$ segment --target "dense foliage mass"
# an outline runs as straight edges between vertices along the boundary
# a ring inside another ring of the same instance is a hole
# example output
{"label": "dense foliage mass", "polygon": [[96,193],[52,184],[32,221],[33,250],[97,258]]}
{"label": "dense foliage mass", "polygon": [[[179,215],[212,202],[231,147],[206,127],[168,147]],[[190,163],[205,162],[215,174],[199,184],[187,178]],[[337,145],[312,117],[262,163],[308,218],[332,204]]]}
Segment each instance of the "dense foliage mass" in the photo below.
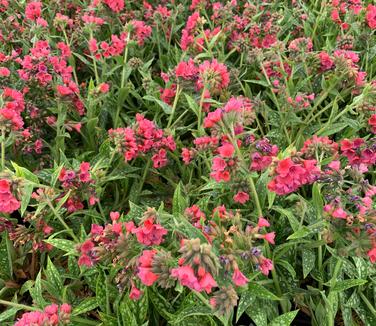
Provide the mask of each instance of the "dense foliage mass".
{"label": "dense foliage mass", "polygon": [[370,0],[256,0],[250,1],[181,0],[142,1],[109,0],[0,0],[0,277],[0,325],[46,325],[156,325],[340,325],[376,325],[376,222],[375,187],[376,139],[376,5]]}

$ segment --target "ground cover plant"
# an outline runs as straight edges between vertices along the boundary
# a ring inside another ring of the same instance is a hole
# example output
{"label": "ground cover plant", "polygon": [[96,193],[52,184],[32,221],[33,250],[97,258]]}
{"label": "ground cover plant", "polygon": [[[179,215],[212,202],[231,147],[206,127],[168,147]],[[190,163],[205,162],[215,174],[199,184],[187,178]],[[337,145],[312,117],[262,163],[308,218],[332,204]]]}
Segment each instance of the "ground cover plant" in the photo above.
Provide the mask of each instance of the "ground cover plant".
{"label": "ground cover plant", "polygon": [[208,325],[376,325],[376,212],[375,198],[376,129],[376,4],[366,0],[217,1],[211,0],[173,1],[101,0],[0,1],[0,325]]}

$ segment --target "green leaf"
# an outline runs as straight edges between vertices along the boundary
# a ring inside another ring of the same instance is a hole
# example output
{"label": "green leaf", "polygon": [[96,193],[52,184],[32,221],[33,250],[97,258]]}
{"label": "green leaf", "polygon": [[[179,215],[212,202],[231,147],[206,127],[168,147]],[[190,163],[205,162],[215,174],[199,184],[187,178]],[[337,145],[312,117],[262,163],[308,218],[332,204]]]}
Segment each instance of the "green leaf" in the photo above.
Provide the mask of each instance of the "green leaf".
{"label": "green leaf", "polygon": [[320,191],[319,184],[315,183],[313,184],[312,190],[313,206],[315,207],[317,214],[320,214],[320,216],[323,209],[323,200]]}
{"label": "green leaf", "polygon": [[182,184],[180,181],[176,188],[173,197],[173,202],[172,207],[173,215],[178,216],[176,215],[183,214],[185,209],[187,206],[186,197],[183,195]]}
{"label": "green leaf", "polygon": [[77,254],[77,252],[75,248],[76,246],[76,244],[72,241],[64,239],[58,239],[52,238],[54,239],[48,239],[43,241],[45,242],[52,245],[56,248],[57,248],[65,252],[71,253],[73,254]]}
{"label": "green leaf", "polygon": [[0,278],[3,279],[8,280],[6,279],[11,279],[12,275],[12,263],[10,255],[8,249],[7,241],[8,235],[4,232],[3,235],[2,241],[0,245],[0,267],[1,265],[0,272]]}
{"label": "green leaf", "polygon": [[189,108],[197,115],[195,116],[199,116],[199,107],[197,103],[192,97],[185,93],[183,94],[185,95]]}
{"label": "green leaf", "polygon": [[17,177],[20,177],[37,184],[39,183],[39,180],[37,176],[27,169],[18,165],[14,162],[11,162],[12,165],[15,171]]}
{"label": "green leaf", "polygon": [[171,324],[176,325],[181,325],[182,322],[187,318],[193,316],[206,316],[212,313],[212,309],[206,306],[189,306],[178,313],[174,319],[170,321]]}
{"label": "green leaf", "polygon": [[14,317],[16,313],[21,309],[17,307],[12,307],[4,311],[0,314],[0,322],[3,322],[7,320],[12,317]]}
{"label": "green leaf", "polygon": [[22,217],[27,208],[31,198],[34,187],[30,184],[26,184],[22,189],[22,193],[21,206],[20,211]]}
{"label": "green leaf", "polygon": [[291,275],[295,280],[296,277],[296,273],[294,268],[290,263],[285,260],[278,260],[276,263],[279,265],[284,267]]}
{"label": "green leaf", "polygon": [[308,227],[304,226],[302,226],[301,229],[298,230],[288,237],[287,240],[290,240],[303,238],[312,233],[312,229],[311,231]]}
{"label": "green leaf", "polygon": [[156,310],[162,317],[168,321],[174,318],[174,310],[170,302],[163,296],[157,292],[153,292],[155,291],[151,288],[148,288],[148,296],[151,300],[152,303]]}
{"label": "green leaf", "polygon": [[56,289],[58,294],[61,295],[63,288],[63,283],[59,272],[54,265],[51,260],[49,256],[47,262],[47,267],[46,271],[47,281],[53,285]]}
{"label": "green leaf", "polygon": [[261,206],[262,207],[264,207],[268,189],[267,188],[267,184],[269,180],[269,171],[265,171],[265,172],[261,174],[256,184],[256,188]]}
{"label": "green leaf", "polygon": [[279,298],[274,294],[261,285],[256,283],[251,283],[248,285],[248,289],[249,293],[254,295],[257,297],[265,299],[274,300],[280,300],[280,298]]}
{"label": "green leaf", "polygon": [[292,323],[296,316],[299,311],[300,310],[296,310],[284,314],[274,319],[270,324],[270,326],[288,326]]}
{"label": "green leaf", "polygon": [[107,285],[106,278],[103,272],[101,273],[99,273],[96,280],[96,298],[98,305],[101,309],[102,311],[106,311],[107,303],[107,295],[108,297],[107,290]]}
{"label": "green leaf", "polygon": [[236,322],[239,320],[242,315],[247,309],[255,300],[255,297],[248,292],[244,292],[241,296],[238,305],[237,309]]}
{"label": "green leaf", "polygon": [[98,307],[98,303],[96,298],[87,298],[81,302],[78,306],[73,309],[72,315],[77,316],[93,310]]}
{"label": "green leaf", "polygon": [[327,136],[332,135],[338,132],[339,132],[345,128],[348,127],[348,123],[335,123],[330,125],[330,129],[326,130],[325,129],[322,131],[317,133],[317,135],[323,137],[323,136]]}
{"label": "green leaf", "polygon": [[274,192],[270,192],[272,191],[267,190],[268,204],[268,209],[271,209],[273,205],[274,201],[276,197],[276,193]]}
{"label": "green leaf", "polygon": [[367,280],[361,279],[347,279],[349,280],[337,281],[333,288],[330,289],[333,291],[343,291],[353,287],[362,285],[368,282]]}
{"label": "green leaf", "polygon": [[306,278],[310,272],[311,272],[315,265],[315,260],[316,258],[314,250],[310,249],[303,249],[302,256],[303,273],[303,277]]}
{"label": "green leaf", "polygon": [[296,218],[292,212],[288,210],[281,207],[275,206],[277,207],[273,207],[273,211],[274,210],[287,217],[291,226],[291,227],[295,233],[298,229],[299,229],[300,225],[299,221]]}
{"label": "green leaf", "polygon": [[125,295],[120,303],[119,310],[120,313],[122,318],[123,324],[124,325],[134,326],[138,326],[137,320],[135,315],[134,314],[133,304],[127,295]]}
{"label": "green leaf", "polygon": [[138,222],[141,218],[144,212],[144,209],[141,207],[137,205],[130,201],[129,203],[129,207],[130,207],[129,211],[127,215],[127,220],[134,220]]}
{"label": "green leaf", "polygon": [[255,297],[253,297],[251,301],[252,301],[251,305],[247,308],[246,312],[247,314],[257,326],[267,326],[267,310],[265,310],[265,306],[262,306],[262,305],[259,300]]}
{"label": "green leaf", "polygon": [[42,293],[42,289],[41,272],[39,272],[36,278],[34,285],[34,287],[29,291],[32,298],[35,304],[40,308],[44,308],[47,304],[43,297]]}
{"label": "green leaf", "polygon": [[145,100],[152,101],[158,104],[166,114],[170,115],[172,112],[172,107],[166,103],[152,96],[148,95],[147,95],[142,98]]}
{"label": "green leaf", "polygon": [[77,263],[77,261],[75,257],[71,255],[69,255],[68,258],[68,268],[69,274],[73,276],[74,277],[79,277],[80,271],[79,267]]}

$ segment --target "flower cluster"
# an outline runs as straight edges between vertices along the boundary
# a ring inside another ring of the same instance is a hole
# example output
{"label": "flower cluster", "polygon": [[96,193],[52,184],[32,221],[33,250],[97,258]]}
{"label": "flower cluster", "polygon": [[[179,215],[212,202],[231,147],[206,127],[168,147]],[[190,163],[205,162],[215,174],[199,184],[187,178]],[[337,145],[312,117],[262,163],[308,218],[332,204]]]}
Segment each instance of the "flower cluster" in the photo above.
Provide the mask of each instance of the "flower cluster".
{"label": "flower cluster", "polygon": [[179,252],[181,252],[182,256],[179,261],[180,266],[171,270],[171,276],[179,280],[180,284],[198,292],[205,291],[209,294],[211,292],[213,287],[217,287],[217,283],[212,276],[218,274],[218,259],[213,253],[210,245],[204,244],[200,244],[200,239],[193,239],[191,240],[184,240],[181,245]]}
{"label": "flower cluster", "polygon": [[137,113],[136,118],[136,122],[133,127],[113,129],[109,130],[109,136],[116,146],[116,150],[122,153],[126,161],[129,161],[141,155],[152,153],[153,167],[158,168],[166,166],[168,162],[167,157],[167,151],[173,151],[177,148],[175,142],[172,136],[164,136],[163,130],[157,128],[154,122],[144,118],[145,117]]}
{"label": "flower cluster", "polygon": [[31,326],[29,325],[41,326],[67,325],[70,323],[71,307],[69,304],[64,303],[60,307],[56,304],[52,304],[46,307],[45,307],[43,311],[36,311],[25,313],[22,316],[13,326]]}
{"label": "flower cluster", "polygon": [[[72,191],[67,201],[64,205],[70,213],[84,208],[83,199],[82,195],[86,195],[87,198],[90,205],[94,205],[98,200],[96,196],[95,187],[95,182],[92,178],[90,172],[91,168],[90,163],[86,162],[82,162],[79,167],[78,171],[72,170],[67,170],[64,166],[61,170],[58,178],[62,186],[65,191]],[[62,196],[66,195],[64,193]]]}
{"label": "flower cluster", "polygon": [[0,125],[9,130],[17,130],[21,129],[24,125],[23,119],[21,115],[25,108],[24,97],[22,93],[16,90],[7,87],[3,89],[2,97],[4,104],[0,110]]}
{"label": "flower cluster", "polygon": [[290,157],[277,161],[274,170],[274,176],[272,180],[268,183],[268,189],[280,195],[285,195],[291,193],[295,191],[299,188],[304,185],[313,183],[317,179],[320,174],[320,169],[315,165],[317,164],[316,160],[294,160]]}
{"label": "flower cluster", "polygon": [[20,207],[20,202],[13,194],[11,188],[12,184],[9,180],[5,179],[0,179],[0,212],[5,213],[11,213],[19,209]]}

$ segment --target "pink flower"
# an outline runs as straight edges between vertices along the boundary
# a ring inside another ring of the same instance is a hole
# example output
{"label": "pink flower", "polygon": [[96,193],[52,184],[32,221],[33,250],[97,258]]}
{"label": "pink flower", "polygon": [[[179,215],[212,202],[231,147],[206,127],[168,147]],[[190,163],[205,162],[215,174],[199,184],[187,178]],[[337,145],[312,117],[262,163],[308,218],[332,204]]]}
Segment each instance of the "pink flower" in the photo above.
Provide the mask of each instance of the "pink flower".
{"label": "pink flower", "polygon": [[206,293],[211,293],[211,289],[214,287],[217,287],[217,283],[209,272],[206,272],[199,280],[199,284],[201,288],[202,289],[206,291]]}
{"label": "pink flower", "polygon": [[204,128],[211,128],[215,126],[222,118],[222,110],[220,109],[216,109],[215,111],[211,112],[208,113],[207,117],[205,117],[204,122]]}
{"label": "pink flower", "polygon": [[117,221],[120,217],[120,213],[118,212],[110,212],[110,217],[112,221]]}
{"label": "pink flower", "polygon": [[81,255],[78,261],[78,264],[79,266],[83,266],[92,267],[93,265],[94,264],[92,259],[87,255],[83,254],[84,255]]}
{"label": "pink flower", "polygon": [[269,227],[270,225],[270,223],[265,219],[261,217],[260,217],[258,221],[258,227]]}
{"label": "pink flower", "polygon": [[297,163],[293,162],[291,158],[286,158],[278,162],[275,171],[275,177],[269,182],[268,187],[269,191],[275,192],[279,195],[284,195],[288,194],[297,190],[304,185],[313,183],[319,175],[321,170],[316,166],[317,162],[314,160],[301,160]]}
{"label": "pink flower", "polygon": [[151,217],[149,218],[143,222],[143,225],[136,228],[131,232],[135,234],[136,234],[137,240],[141,243],[148,246],[153,245],[160,245],[163,241],[163,236],[167,234],[167,230],[160,225],[158,224],[154,224],[154,219],[155,218]]}
{"label": "pink flower", "polygon": [[332,213],[332,216],[336,218],[342,219],[346,219],[347,218],[347,214],[343,209],[339,207],[340,208],[335,209]]}
{"label": "pink flower", "polygon": [[266,258],[262,258],[260,261],[259,266],[260,271],[265,275],[267,276],[269,273],[269,271],[273,270],[273,263],[270,259]]}
{"label": "pink flower", "polygon": [[86,240],[81,246],[80,249],[81,253],[85,253],[86,254],[90,252],[94,247],[94,243],[90,240]]}
{"label": "pink flower", "polygon": [[321,70],[324,71],[330,70],[333,66],[334,65],[334,61],[331,58],[328,53],[324,52],[320,52],[319,57],[321,64]]}
{"label": "pink flower", "polygon": [[196,84],[198,89],[206,88],[213,94],[217,93],[228,86],[230,81],[229,74],[227,68],[224,64],[220,63],[215,59],[211,61],[205,60],[199,67],[199,77]]}
{"label": "pink flower", "polygon": [[269,232],[271,233],[267,233],[263,235],[263,238],[267,241],[272,244],[275,244],[274,240],[275,238],[275,232]]}
{"label": "pink flower", "polygon": [[141,298],[142,291],[140,291],[132,282],[131,290],[129,296],[130,299],[133,300],[139,300],[140,296]]}
{"label": "pink flower", "polygon": [[234,271],[232,278],[232,280],[236,286],[243,286],[247,284],[249,280],[248,279],[237,267]]}
{"label": "pink flower", "polygon": [[112,11],[117,13],[124,9],[124,0],[103,0],[103,1]]}
{"label": "pink flower", "polygon": [[138,270],[137,275],[140,279],[143,284],[147,286],[151,286],[158,279],[158,275],[157,275],[152,272],[152,264],[153,258],[156,253],[156,250],[144,250],[138,260],[139,265],[138,266]]}
{"label": "pink flower", "polygon": [[200,291],[202,290],[197,278],[192,267],[188,265],[184,265],[186,266],[182,266],[172,269],[171,272],[171,277],[176,278],[180,281],[180,284],[189,288],[193,290]]}
{"label": "pink flower", "polygon": [[10,190],[10,185],[9,181],[5,179],[1,179],[0,182],[0,212],[9,214],[19,209],[20,207],[20,203],[13,195]]}
{"label": "pink flower", "polygon": [[337,160],[333,161],[328,164],[328,167],[336,171],[339,171],[341,164],[341,162]]}
{"label": "pink flower", "polygon": [[376,134],[376,114],[372,114],[368,121],[369,126],[370,125],[372,133]]}
{"label": "pink flower", "polygon": [[110,88],[109,84],[107,83],[102,83],[100,84],[99,84],[98,88],[101,93],[104,94],[108,92]]}
{"label": "pink flower", "polygon": [[80,165],[80,169],[79,178],[81,182],[86,183],[90,182],[91,181],[91,177],[89,172],[90,168],[90,163],[86,162],[82,162]]}
{"label": "pink flower", "polygon": [[233,198],[235,202],[242,204],[246,203],[249,199],[249,195],[246,192],[240,191],[236,194],[235,194]]}
{"label": "pink flower", "polygon": [[229,143],[225,143],[225,144],[219,147],[218,149],[219,155],[225,158],[229,158],[233,156],[234,151],[234,147],[233,145]]}
{"label": "pink flower", "polygon": [[52,303],[52,305],[45,307],[44,311],[36,311],[25,313],[20,318],[13,326],[29,326],[34,325],[32,326],[55,325],[64,325],[69,324],[71,311],[71,307],[69,304],[65,304],[61,305],[60,310],[58,305]]}
{"label": "pink flower", "polygon": [[193,59],[189,59],[189,61],[187,62],[181,62],[177,65],[175,69],[175,73],[176,77],[178,77],[182,78],[186,80],[194,80],[198,72],[198,70],[194,63]]}
{"label": "pink flower", "polygon": [[376,261],[376,247],[373,247],[372,249],[367,252],[368,257],[369,256],[371,263],[375,263]]}
{"label": "pink flower", "polygon": [[10,76],[10,70],[8,68],[4,67],[0,67],[0,77],[6,77]]}
{"label": "pink flower", "polygon": [[366,9],[366,21],[368,25],[371,29],[376,29],[376,6],[369,4],[367,8]]}
{"label": "pink flower", "polygon": [[35,20],[39,17],[41,16],[42,3],[38,1],[32,1],[27,4],[25,10],[25,17],[29,20]]}
{"label": "pink flower", "polygon": [[66,314],[70,314],[72,310],[72,308],[69,304],[65,303],[61,305],[60,310],[62,312]]}

